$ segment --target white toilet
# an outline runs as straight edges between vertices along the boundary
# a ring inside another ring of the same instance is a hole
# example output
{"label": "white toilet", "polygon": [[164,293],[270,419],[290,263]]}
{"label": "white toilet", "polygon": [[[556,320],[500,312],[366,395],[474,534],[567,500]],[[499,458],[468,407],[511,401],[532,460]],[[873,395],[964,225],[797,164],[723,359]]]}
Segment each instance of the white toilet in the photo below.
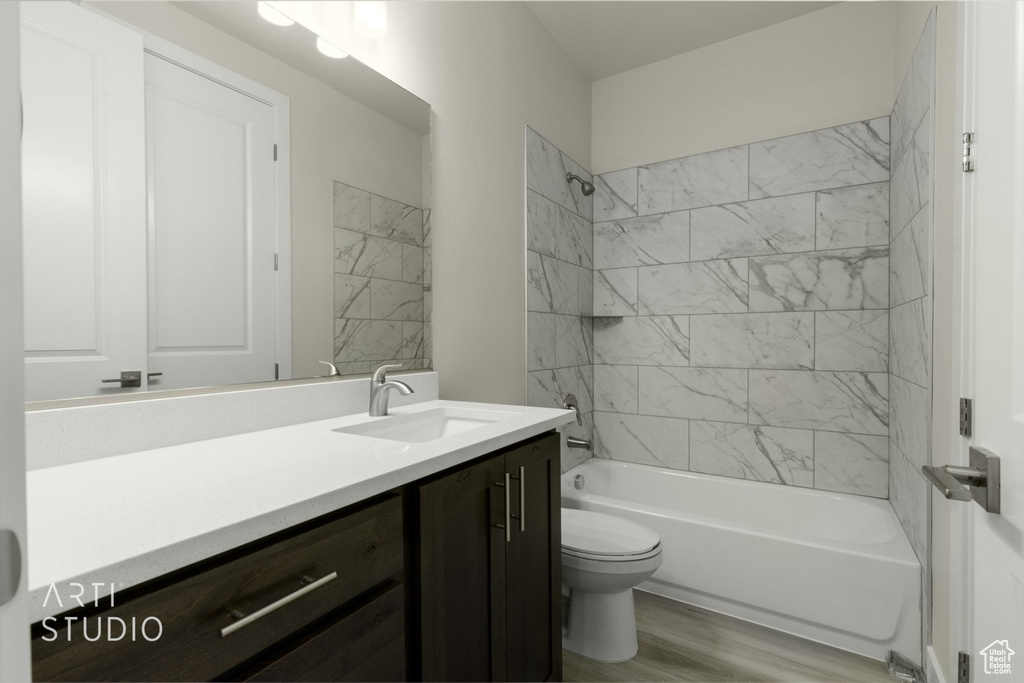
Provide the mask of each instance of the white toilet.
{"label": "white toilet", "polygon": [[562,508],[562,582],[569,590],[569,603],[567,627],[563,635],[563,648],[587,657],[608,662],[619,662],[634,658],[638,648],[632,589],[653,574],[662,564],[662,551],[659,536],[653,531],[639,524],[614,516],[590,511]]}

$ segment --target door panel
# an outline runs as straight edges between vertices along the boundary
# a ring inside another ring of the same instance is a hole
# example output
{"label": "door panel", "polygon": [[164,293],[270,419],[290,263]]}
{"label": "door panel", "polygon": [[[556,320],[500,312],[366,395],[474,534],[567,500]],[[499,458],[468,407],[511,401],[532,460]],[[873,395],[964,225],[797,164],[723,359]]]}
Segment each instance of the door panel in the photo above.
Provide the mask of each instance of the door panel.
{"label": "door panel", "polygon": [[136,33],[69,2],[47,3],[21,3],[22,77],[24,128],[22,147],[26,385],[26,399],[32,401],[133,391],[101,380],[118,377],[121,371],[145,369],[145,293],[139,283],[145,282],[145,152],[142,38]]}
{"label": "door panel", "polygon": [[521,480],[515,482],[514,507],[522,519],[513,521],[512,539],[507,557],[508,681],[533,681],[560,680],[562,675],[561,646],[561,565],[559,471],[559,441],[557,436],[550,436],[505,454],[506,471]]}
{"label": "door panel", "polygon": [[274,109],[269,105],[155,55],[145,55],[149,215],[149,372],[163,373],[152,386],[164,389],[273,380],[276,358],[276,277],[274,255],[276,242],[274,144]]}
{"label": "door panel", "polygon": [[506,679],[506,650],[505,581],[506,547],[505,532],[495,525],[505,522],[504,490],[494,484],[503,480],[503,458],[499,456],[458,471],[421,487],[420,496],[422,679],[428,681],[497,681]]}

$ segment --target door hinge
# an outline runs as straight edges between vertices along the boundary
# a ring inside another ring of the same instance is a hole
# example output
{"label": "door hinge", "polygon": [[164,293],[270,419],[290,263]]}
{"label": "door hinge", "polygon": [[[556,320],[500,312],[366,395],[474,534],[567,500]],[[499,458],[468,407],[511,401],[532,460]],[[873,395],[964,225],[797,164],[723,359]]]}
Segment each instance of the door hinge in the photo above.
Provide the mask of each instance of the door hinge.
{"label": "door hinge", "polygon": [[274,269],[275,271],[279,270],[279,254],[275,253],[274,256]]}
{"label": "door hinge", "polygon": [[965,172],[974,172],[974,163],[972,155],[972,147],[974,140],[974,133],[966,132],[963,135],[963,155],[962,170]]}
{"label": "door hinge", "polygon": [[969,437],[972,435],[973,415],[972,399],[962,397],[959,401],[959,432],[961,436]]}
{"label": "door hinge", "polygon": [[274,379],[277,380],[279,379],[279,364],[275,362],[274,371]]}
{"label": "door hinge", "polygon": [[273,146],[273,160],[276,161],[278,160],[278,145],[275,143]]}
{"label": "door hinge", "polygon": [[958,657],[957,679],[957,683],[970,683],[970,655],[964,652],[959,652]]}

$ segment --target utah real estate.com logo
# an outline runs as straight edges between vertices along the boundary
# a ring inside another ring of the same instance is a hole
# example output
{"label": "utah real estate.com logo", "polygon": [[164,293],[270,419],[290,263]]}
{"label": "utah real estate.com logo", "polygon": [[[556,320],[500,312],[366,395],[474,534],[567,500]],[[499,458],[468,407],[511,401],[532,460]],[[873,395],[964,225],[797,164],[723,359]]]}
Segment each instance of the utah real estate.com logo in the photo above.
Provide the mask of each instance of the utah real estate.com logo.
{"label": "utah real estate.com logo", "polygon": [[983,673],[993,675],[1009,675],[1011,672],[1011,659],[1015,653],[1009,646],[1008,641],[1004,639],[994,641],[979,652],[983,658]]}

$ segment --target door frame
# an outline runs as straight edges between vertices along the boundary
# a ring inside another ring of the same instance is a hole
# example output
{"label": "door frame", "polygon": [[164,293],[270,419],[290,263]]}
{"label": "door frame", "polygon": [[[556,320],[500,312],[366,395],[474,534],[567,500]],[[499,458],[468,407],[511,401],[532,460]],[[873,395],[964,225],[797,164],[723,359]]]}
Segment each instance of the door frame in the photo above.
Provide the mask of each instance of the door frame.
{"label": "door frame", "polygon": [[287,96],[169,41],[95,8],[88,8],[112,21],[129,28],[141,35],[145,52],[221,84],[271,107],[274,113],[274,134],[279,153],[275,167],[276,242],[275,251],[278,255],[278,268],[276,272],[277,354],[278,380],[292,379],[293,367],[292,354],[291,241],[290,109],[290,98]]}

